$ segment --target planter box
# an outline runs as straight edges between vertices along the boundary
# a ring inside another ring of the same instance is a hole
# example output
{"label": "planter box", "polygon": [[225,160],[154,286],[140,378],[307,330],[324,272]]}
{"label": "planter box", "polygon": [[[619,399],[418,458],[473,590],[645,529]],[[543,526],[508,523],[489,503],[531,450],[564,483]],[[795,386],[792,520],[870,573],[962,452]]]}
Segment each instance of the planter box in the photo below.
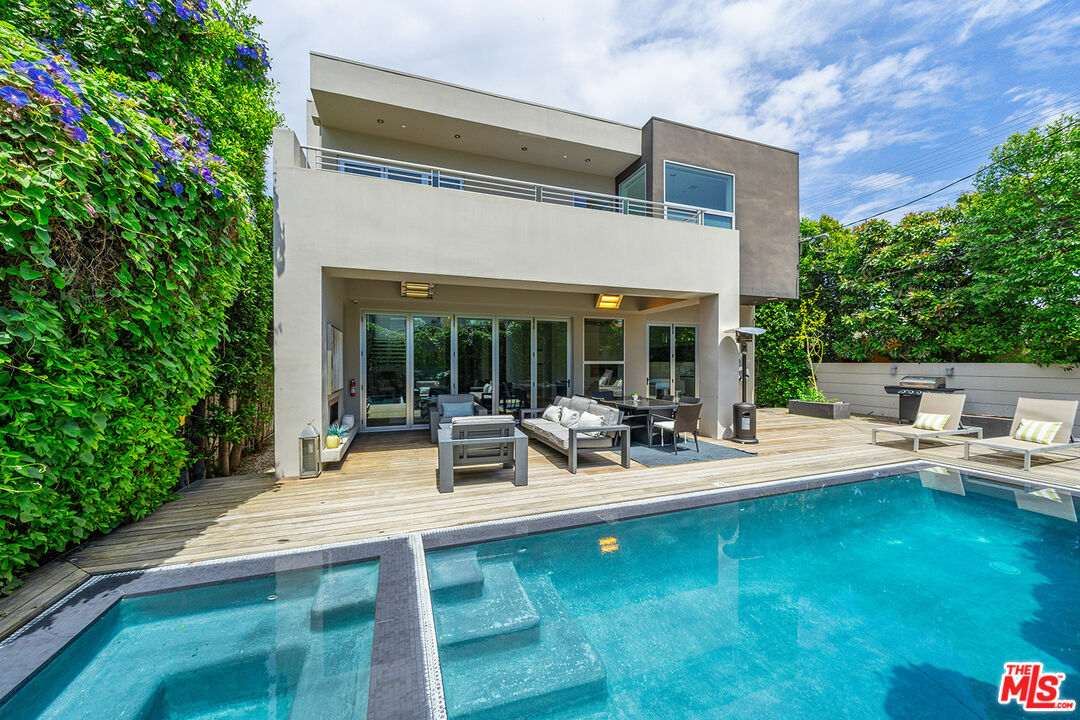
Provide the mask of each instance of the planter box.
{"label": "planter box", "polygon": [[989,415],[975,415],[963,414],[961,421],[964,427],[978,427],[983,429],[983,438],[1003,437],[1008,435],[1011,428],[1012,418]]}
{"label": "planter box", "polygon": [[843,419],[850,418],[850,403],[842,402],[831,403],[796,400],[788,400],[788,406],[789,414],[795,414],[828,419]]}

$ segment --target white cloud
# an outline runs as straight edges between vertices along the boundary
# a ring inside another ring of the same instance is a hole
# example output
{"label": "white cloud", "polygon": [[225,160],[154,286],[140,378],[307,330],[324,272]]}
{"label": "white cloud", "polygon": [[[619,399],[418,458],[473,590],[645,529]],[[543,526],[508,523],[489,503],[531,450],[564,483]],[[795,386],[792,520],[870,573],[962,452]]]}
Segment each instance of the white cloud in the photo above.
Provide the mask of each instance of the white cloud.
{"label": "white cloud", "polygon": [[656,115],[796,150],[801,154],[804,187],[820,188],[863,181],[862,160],[900,146],[914,151],[941,134],[930,120],[946,116],[977,90],[985,94],[984,77],[944,49],[992,27],[1001,27],[1041,7],[1047,0],[919,0],[905,3],[871,0],[551,0],[539,3],[516,0],[415,0],[405,3],[347,2],[343,0],[253,0],[251,10],[263,20],[263,34],[270,46],[286,124],[304,134],[304,102],[308,94],[308,52],[314,50],[639,125]]}

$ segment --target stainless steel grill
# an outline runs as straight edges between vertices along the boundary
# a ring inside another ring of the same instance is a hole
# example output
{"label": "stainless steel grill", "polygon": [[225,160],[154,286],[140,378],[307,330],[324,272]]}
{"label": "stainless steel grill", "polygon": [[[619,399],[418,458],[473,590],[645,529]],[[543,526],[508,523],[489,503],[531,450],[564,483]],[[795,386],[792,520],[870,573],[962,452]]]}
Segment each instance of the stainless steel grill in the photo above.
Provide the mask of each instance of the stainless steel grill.
{"label": "stainless steel grill", "polygon": [[898,413],[898,422],[913,422],[916,418],[922,394],[927,392],[934,393],[952,393],[962,391],[964,388],[952,388],[946,387],[946,378],[941,376],[909,375],[901,378],[899,385],[885,385],[884,389],[886,393],[897,395],[899,404]]}

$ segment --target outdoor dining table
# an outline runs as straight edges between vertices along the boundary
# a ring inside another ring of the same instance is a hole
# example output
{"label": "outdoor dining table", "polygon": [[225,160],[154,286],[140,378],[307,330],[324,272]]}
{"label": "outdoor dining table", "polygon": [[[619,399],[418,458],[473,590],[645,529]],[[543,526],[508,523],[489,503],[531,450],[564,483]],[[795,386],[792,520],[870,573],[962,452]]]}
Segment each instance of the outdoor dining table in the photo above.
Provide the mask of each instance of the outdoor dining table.
{"label": "outdoor dining table", "polygon": [[640,398],[636,403],[627,398],[613,400],[616,405],[624,414],[623,423],[631,427],[631,441],[646,444],[648,443],[648,418],[651,413],[662,414],[668,417],[672,417],[678,404],[673,401],[661,400],[650,398]]}

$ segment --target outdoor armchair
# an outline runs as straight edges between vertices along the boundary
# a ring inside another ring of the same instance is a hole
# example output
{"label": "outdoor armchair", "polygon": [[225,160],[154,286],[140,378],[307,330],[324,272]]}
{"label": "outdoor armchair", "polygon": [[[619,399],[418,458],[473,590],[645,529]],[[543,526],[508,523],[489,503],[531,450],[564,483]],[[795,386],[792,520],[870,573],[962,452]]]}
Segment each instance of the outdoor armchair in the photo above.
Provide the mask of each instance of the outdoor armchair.
{"label": "outdoor armchair", "polygon": [[486,409],[476,401],[475,396],[469,392],[460,394],[446,394],[438,395],[434,404],[430,407],[429,414],[430,438],[432,443],[438,442],[438,431],[440,424],[447,424],[452,418],[446,418],[444,406],[448,405],[469,403],[471,407],[470,415],[474,416],[488,414]]}
{"label": "outdoor armchair", "polygon": [[692,433],[695,441],[696,450],[700,453],[700,446],[698,436],[698,422],[703,403],[680,402],[674,409],[674,413],[672,417],[657,413],[650,413],[648,430],[649,446],[652,447],[653,431],[659,429],[661,438],[661,445],[664,444],[664,432],[672,432],[675,455],[677,455],[679,438],[685,433]]}

